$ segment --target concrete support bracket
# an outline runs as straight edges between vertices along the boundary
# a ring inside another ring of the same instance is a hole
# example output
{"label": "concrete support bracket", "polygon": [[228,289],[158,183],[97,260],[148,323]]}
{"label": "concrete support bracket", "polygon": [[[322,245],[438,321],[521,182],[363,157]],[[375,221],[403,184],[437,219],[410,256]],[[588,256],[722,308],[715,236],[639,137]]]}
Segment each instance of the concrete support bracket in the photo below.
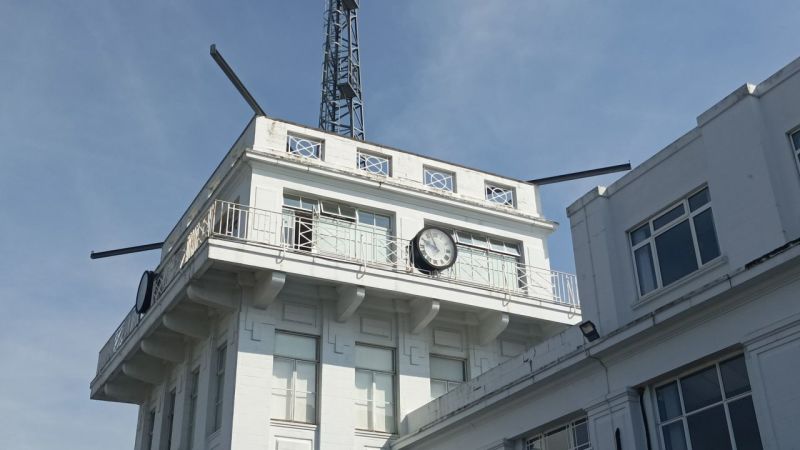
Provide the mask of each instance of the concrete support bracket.
{"label": "concrete support bracket", "polygon": [[186,336],[196,339],[202,339],[208,336],[210,332],[210,323],[207,316],[196,313],[174,311],[162,315],[162,323],[168,329]]}
{"label": "concrete support bracket", "polygon": [[141,341],[140,345],[141,351],[150,356],[172,363],[179,363],[183,361],[185,354],[185,347],[182,341],[175,339],[146,338]]}
{"label": "concrete support bracket", "polygon": [[488,313],[481,318],[478,328],[478,333],[480,344],[484,345],[494,340],[507,328],[509,321],[509,315],[505,313],[495,311]]}
{"label": "concrete support bracket", "polygon": [[424,330],[434,319],[437,315],[440,309],[440,301],[417,298],[411,301],[411,316],[410,325],[412,334],[418,334]]}
{"label": "concrete support bracket", "polygon": [[256,277],[253,294],[253,307],[260,309],[265,309],[272,304],[284,286],[286,281],[286,273],[274,271],[267,274]]}
{"label": "concrete support bracket", "polygon": [[201,282],[193,282],[186,288],[186,294],[190,301],[210,307],[218,309],[231,310],[236,307],[236,299],[233,294],[233,289],[223,286],[206,284]]}
{"label": "concrete support bracket", "polygon": [[344,286],[339,286],[337,289],[338,295],[336,319],[340,322],[346,322],[356,311],[365,298],[365,288],[361,286],[349,285]]}
{"label": "concrete support bracket", "polygon": [[146,359],[136,359],[122,363],[122,372],[127,376],[133,379],[146,383],[154,385],[159,384],[163,379],[165,372],[163,365],[160,361],[148,358]]}

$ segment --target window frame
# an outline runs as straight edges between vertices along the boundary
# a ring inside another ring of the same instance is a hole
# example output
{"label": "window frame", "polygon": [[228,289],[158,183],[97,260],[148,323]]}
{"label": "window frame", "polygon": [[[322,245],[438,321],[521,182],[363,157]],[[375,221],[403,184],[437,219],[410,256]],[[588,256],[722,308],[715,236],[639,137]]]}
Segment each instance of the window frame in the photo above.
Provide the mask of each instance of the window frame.
{"label": "window frame", "polygon": [[[437,354],[429,354],[429,378],[431,382],[436,381],[445,383],[446,390],[445,394],[468,381],[468,367],[467,360],[465,359]],[[431,368],[430,360],[435,358],[459,362],[462,366],[462,381],[458,382],[440,378],[435,378],[431,372],[430,368]],[[434,396],[431,391],[431,398],[439,398]],[[452,383],[454,387],[449,387]]]}
{"label": "window frame", "polygon": [[[703,264],[699,241],[694,222],[694,218],[706,211],[711,209],[711,216],[713,221],[712,200],[709,187],[704,184],[685,195],[679,200],[672,203],[647,219],[630,228],[626,233],[630,256],[632,262],[637,295],[640,299],[652,296],[666,288],[674,285],[720,260],[723,255],[719,240],[716,221],[714,221],[714,234],[719,254]],[[666,285],[662,281],[661,269],[656,242],[656,238],[671,230],[685,221],[688,221],[690,230],[697,268]],[[650,246],[650,254],[655,280],[655,287],[649,291],[642,293],[642,287],[636,257],[636,251],[648,245]],[[708,191],[709,201],[692,211],[689,203],[689,199],[705,190]],[[654,222],[666,216],[679,207],[683,207],[683,213],[667,222],[661,224],[656,229]],[[633,242],[633,234],[644,227],[647,227],[649,235],[635,244]]]}
{"label": "window frame", "polygon": [[790,148],[793,150],[792,154],[794,161],[800,175],[800,145],[795,145],[794,135],[798,135],[800,141],[800,125],[787,132],[787,137],[789,141]]}
{"label": "window frame", "polygon": [[[423,185],[430,188],[435,189],[439,191],[455,193],[457,190],[457,186],[456,182],[457,180],[455,172],[436,168],[431,166],[423,165]],[[449,177],[450,181],[450,189],[443,187],[439,187],[434,185],[428,182],[428,178],[429,174],[439,174],[446,177]]]}
{"label": "window frame", "polygon": [[[485,200],[490,203],[496,205],[509,207],[513,208],[517,208],[517,198],[516,189],[512,187],[505,185],[487,181],[484,184],[484,188]],[[511,199],[510,203],[502,202],[497,201],[492,199],[489,195],[489,189],[496,190],[500,190],[507,191],[510,195]]]}
{"label": "window frame", "polygon": [[[286,146],[286,152],[291,155],[306,159],[324,161],[324,140],[320,139],[293,133],[287,133]],[[296,142],[300,141],[304,141],[317,145],[311,147],[316,147],[316,151],[312,154],[308,155],[292,149],[292,139]]]}
{"label": "window frame", "polygon": [[172,450],[172,435],[174,431],[176,415],[175,417],[177,401],[177,388],[175,385],[171,385],[167,391],[164,400],[164,416],[162,420],[162,436],[163,448],[167,450]]}
{"label": "window frame", "polygon": [[[392,176],[392,159],[390,155],[383,154],[375,152],[357,149],[356,156],[356,168],[361,171],[365,172],[372,175],[383,176],[388,178]],[[376,165],[367,165],[366,162],[370,158],[374,158],[385,161],[386,168],[386,172],[378,171],[374,171],[368,168],[368,167]],[[362,161],[365,164],[362,168]]]}
{"label": "window frame", "polygon": [[[683,427],[684,443],[687,449],[692,450],[691,436],[689,432],[688,417],[707,411],[719,406],[723,407],[728,434],[732,450],[737,450],[737,445],[729,408],[730,404],[748,397],[753,401],[753,387],[749,372],[747,370],[745,353],[728,354],[690,367],[649,386],[649,392],[651,403],[654,430],[657,435],[660,448],[667,449],[664,439],[663,426],[678,422],[682,422]],[[720,392],[720,399],[686,413],[686,409],[681,380],[714,367]],[[741,357],[745,363],[745,368],[748,378],[749,390],[728,397],[725,391],[724,381],[722,375],[721,365]],[[673,383],[675,383],[680,409],[680,415],[662,421],[658,403],[658,389]],[[759,428],[759,439],[761,440]],[[763,439],[761,443],[763,449]]]}
{"label": "window frame", "polygon": [[[549,426],[536,433],[534,433],[523,438],[522,446],[524,450],[530,450],[534,448],[529,446],[533,440],[537,440],[542,443],[546,437],[564,429],[568,429],[569,443],[569,450],[591,450],[593,447],[589,432],[588,417],[585,416],[565,422],[567,423],[562,422],[554,426]],[[575,427],[582,424],[586,424],[587,442],[579,444],[575,442]],[[547,450],[545,447],[543,450]]]}
{"label": "window frame", "polygon": [[[275,338],[277,340],[277,334],[285,334],[314,339],[316,358],[314,361],[293,357],[279,355],[273,348],[273,359],[291,360],[293,362],[292,381],[292,388],[286,393],[291,392],[291,400],[286,400],[291,402],[291,415],[294,419],[294,382],[297,372],[296,365],[297,361],[309,362],[313,362],[315,367],[315,382],[314,401],[315,409],[313,421],[311,422],[300,421],[292,419],[284,419],[272,417],[272,411],[270,420],[272,420],[289,423],[297,423],[315,425],[319,423],[319,407],[320,375],[320,341],[319,336],[285,330],[275,329]],[[274,380],[274,368],[272,376]],[[271,386],[271,390],[276,388]]]}
{"label": "window frame", "polygon": [[142,432],[142,450],[155,450],[154,440],[155,436],[155,429],[157,417],[157,410],[156,405],[148,405],[144,418],[145,422]]}
{"label": "window frame", "polygon": [[210,423],[209,435],[213,434],[219,431],[222,427],[223,412],[225,395],[224,389],[225,389],[227,363],[228,359],[228,345],[226,341],[215,348],[214,359],[213,385],[214,393],[213,402],[209,402],[209,405],[212,409],[212,415]]}
{"label": "window frame", "polygon": [[199,399],[200,373],[200,367],[195,365],[189,373],[188,384],[189,382],[187,399],[188,403],[186,411],[186,423],[185,427],[186,437],[186,449],[189,450],[193,449],[194,443],[194,436],[196,429],[197,407]]}
{"label": "window frame", "polygon": [[355,385],[355,374],[360,371],[363,372],[369,372],[371,377],[372,383],[371,389],[374,389],[375,383],[375,373],[391,376],[392,384],[392,403],[391,408],[392,412],[393,424],[392,431],[375,430],[375,403],[374,399],[367,399],[367,406],[368,420],[372,428],[359,428],[356,424],[355,429],[360,431],[364,431],[377,433],[398,434],[398,405],[397,396],[398,392],[397,373],[397,353],[396,349],[392,347],[388,347],[361,342],[356,342],[354,348],[355,352],[359,346],[373,348],[383,350],[388,350],[391,354],[392,372],[388,372],[372,369],[360,368],[354,363],[354,387]]}

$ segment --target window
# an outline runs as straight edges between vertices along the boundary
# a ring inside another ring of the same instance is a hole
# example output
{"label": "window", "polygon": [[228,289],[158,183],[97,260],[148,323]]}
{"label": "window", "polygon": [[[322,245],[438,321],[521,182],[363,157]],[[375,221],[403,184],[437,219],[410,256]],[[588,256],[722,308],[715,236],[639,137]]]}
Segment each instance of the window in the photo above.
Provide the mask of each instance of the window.
{"label": "window", "polygon": [[176,398],[176,390],[173,388],[169,393],[167,400],[166,409],[166,421],[165,434],[166,444],[165,448],[168,450],[172,450],[172,435],[174,423],[175,404]]}
{"label": "window", "polygon": [[586,419],[581,419],[570,423],[530,437],[525,440],[525,450],[590,450],[591,447]]}
{"label": "window", "polygon": [[454,231],[454,238],[458,247],[458,256],[453,266],[445,271],[444,275],[449,275],[461,281],[471,282],[495,288],[517,290],[520,286],[521,269],[520,264],[521,255],[517,244],[463,231]]}
{"label": "window", "polygon": [[507,206],[514,206],[514,194],[513,189],[490,184],[486,184],[485,192],[486,200],[490,202]]}
{"label": "window", "polygon": [[394,403],[394,355],[391,349],[356,344],[355,358],[356,410],[356,428],[374,431],[395,433]]}
{"label": "window", "polygon": [[455,192],[455,184],[454,182],[455,176],[452,172],[448,172],[436,169],[426,167],[424,170],[424,177],[423,181],[425,186],[426,186],[451,192]]}
{"label": "window", "polygon": [[390,159],[387,157],[358,151],[357,156],[357,164],[358,168],[367,172],[374,174],[386,176],[390,176]]}
{"label": "window", "polygon": [[800,168],[800,129],[790,133],[790,138],[794,152],[796,161]]}
{"label": "window", "polygon": [[224,398],[225,376],[225,371],[227,344],[223,343],[217,350],[215,358],[214,400],[213,407],[213,423],[212,432],[219,430],[222,424],[223,402]]}
{"label": "window", "polygon": [[193,447],[195,424],[199,389],[199,367],[191,372],[189,383],[189,399],[186,430],[187,440],[187,450],[191,450]]}
{"label": "window", "polygon": [[465,364],[463,360],[435,356],[430,355],[430,371],[431,397],[436,398],[452,390],[465,381]]}
{"label": "window", "polygon": [[311,199],[295,195],[284,194],[283,231],[284,242],[297,250],[333,255],[349,259],[379,264],[391,264],[395,261],[396,247],[392,234],[390,216],[331,201]]}
{"label": "window", "polygon": [[743,356],[737,356],[661,385],[655,389],[658,414],[658,425],[665,450],[680,450],[713,448],[719,450],[760,450],[762,446],[752,400],[750,385]]}
{"label": "window", "polygon": [[273,419],[310,423],[314,423],[316,418],[316,387],[318,352],[317,338],[281,332],[276,332],[273,365],[272,408],[271,414]]}
{"label": "window", "polygon": [[156,413],[156,409],[152,408],[147,413],[145,426],[143,434],[143,450],[152,450],[153,448],[154,431],[155,427]]}
{"label": "window", "polygon": [[711,207],[709,189],[706,187],[684,199],[676,205],[630,232],[630,238],[640,295],[644,295],[660,287],[667,286],[691,273],[721,255],[717,239]]}
{"label": "window", "polygon": [[287,144],[287,150],[289,153],[304,157],[314,159],[321,159],[321,153],[322,143],[313,139],[297,137],[298,136],[288,135]]}

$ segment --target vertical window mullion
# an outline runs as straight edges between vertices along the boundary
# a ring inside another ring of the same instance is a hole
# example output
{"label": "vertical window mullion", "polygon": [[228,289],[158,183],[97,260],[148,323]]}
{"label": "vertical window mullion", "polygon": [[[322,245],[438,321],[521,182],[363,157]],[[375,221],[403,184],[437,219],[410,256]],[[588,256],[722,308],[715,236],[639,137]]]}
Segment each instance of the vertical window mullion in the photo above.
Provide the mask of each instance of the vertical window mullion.
{"label": "vertical window mullion", "polygon": [[[696,261],[698,269],[703,266],[702,258],[699,246],[699,241],[695,227],[694,220],[695,214],[690,214],[686,220],[689,220],[690,229],[692,237],[692,241],[695,252]],[[686,206],[688,210],[688,201]]]}
{"label": "vertical window mullion", "polygon": [[287,393],[287,400],[289,404],[288,416],[293,422],[295,419],[295,391],[296,387],[297,367],[297,360],[292,358],[292,376],[291,374],[289,389]]}
{"label": "vertical window mullion", "polygon": [[[663,287],[663,283],[662,283],[660,266],[656,244],[655,237],[656,239],[656,234],[651,231],[651,236],[646,240],[650,244],[651,250],[651,256],[653,260],[653,263],[656,276],[656,283],[657,289]],[[652,231],[652,220],[648,224]],[[664,232],[663,228],[661,231]]]}

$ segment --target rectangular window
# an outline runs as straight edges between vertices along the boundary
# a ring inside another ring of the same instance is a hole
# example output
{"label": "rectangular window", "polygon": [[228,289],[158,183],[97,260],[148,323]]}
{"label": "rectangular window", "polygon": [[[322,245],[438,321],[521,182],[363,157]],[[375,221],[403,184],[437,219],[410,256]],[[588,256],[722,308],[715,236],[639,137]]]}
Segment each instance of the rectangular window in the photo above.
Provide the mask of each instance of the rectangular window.
{"label": "rectangular window", "polygon": [[386,176],[390,176],[390,158],[385,156],[358,151],[357,154],[357,167],[361,170],[374,174]]}
{"label": "rectangular window", "polygon": [[706,187],[684,199],[676,205],[633,230],[629,234],[640,295],[644,295],[661,287],[667,286],[693,272],[718,257],[720,253],[711,207],[709,189]]}
{"label": "rectangular window", "polygon": [[147,413],[145,426],[143,434],[143,450],[152,450],[153,448],[154,431],[156,418],[156,409],[152,408]]}
{"label": "rectangular window", "polygon": [[515,205],[513,189],[490,184],[487,183],[485,189],[486,200],[490,202],[507,206],[513,206]]}
{"label": "rectangular window", "polygon": [[276,332],[273,363],[272,406],[271,417],[275,419],[307,423],[314,423],[316,418],[316,397],[318,352],[317,339],[313,337],[281,332]]}
{"label": "rectangular window", "polygon": [[356,412],[356,428],[366,430],[392,433],[396,431],[394,408],[394,350],[357,344],[355,356]]}
{"label": "rectangular window", "polygon": [[337,256],[346,259],[378,264],[394,264],[398,248],[392,234],[391,220],[389,216],[332,201],[311,199],[296,195],[284,194],[283,233],[284,242],[297,250]]}
{"label": "rectangular window", "polygon": [[744,359],[741,355],[670,381],[655,388],[660,436],[666,450],[705,449],[705,448],[746,450],[761,450],[762,446],[752,400],[751,391]]}
{"label": "rectangular window", "polygon": [[457,245],[458,256],[453,266],[445,271],[443,275],[450,276],[460,281],[476,283],[495,288],[507,290],[519,290],[521,285],[520,278],[522,274],[521,255],[518,244],[460,230],[452,232]]}
{"label": "rectangular window", "polygon": [[189,382],[189,401],[187,411],[186,422],[187,450],[191,450],[193,448],[194,434],[196,419],[196,412],[198,400],[199,386],[199,367],[191,372]]}
{"label": "rectangular window", "polygon": [[287,142],[287,151],[292,154],[307,158],[316,159],[321,159],[322,142],[308,138],[298,137],[299,136],[288,135]]}
{"label": "rectangular window", "polygon": [[451,358],[441,357],[430,355],[430,373],[431,397],[436,398],[452,390],[464,382],[466,378],[465,361]]}
{"label": "rectangular window", "polygon": [[213,423],[212,432],[219,430],[222,423],[222,419],[225,383],[225,373],[227,344],[223,343],[217,350],[215,358],[214,398]]}
{"label": "rectangular window", "polygon": [[176,395],[176,390],[173,388],[168,395],[166,407],[166,424],[165,430],[166,444],[165,446],[166,450],[172,450],[172,437],[174,422],[175,407]]}
{"label": "rectangular window", "polygon": [[451,192],[455,192],[455,177],[454,173],[432,168],[425,167],[424,170],[424,180],[423,178],[424,185],[433,188]]}
{"label": "rectangular window", "polygon": [[800,168],[800,129],[790,133],[790,138],[792,146],[794,153],[795,159],[798,165],[799,170]]}
{"label": "rectangular window", "polygon": [[532,436],[525,439],[525,450],[591,450],[591,447],[586,419],[581,419]]}

